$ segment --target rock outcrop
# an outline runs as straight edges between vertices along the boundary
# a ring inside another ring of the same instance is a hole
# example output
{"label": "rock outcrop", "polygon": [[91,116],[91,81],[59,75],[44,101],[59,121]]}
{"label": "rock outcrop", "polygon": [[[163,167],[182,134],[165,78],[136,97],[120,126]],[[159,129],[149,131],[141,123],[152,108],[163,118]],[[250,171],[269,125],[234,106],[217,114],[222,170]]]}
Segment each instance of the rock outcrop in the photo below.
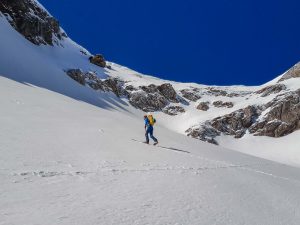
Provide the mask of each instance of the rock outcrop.
{"label": "rock outcrop", "polygon": [[300,88],[296,91],[287,93],[284,95],[278,96],[271,102],[265,105],[266,109],[268,111],[261,121],[259,121],[250,128],[250,133],[254,133],[254,135],[276,137],[281,137],[291,133],[296,130],[300,129]]}
{"label": "rock outcrop", "polygon": [[[151,84],[147,86],[141,86],[137,89],[131,86],[127,86],[126,89],[128,92],[129,100],[130,104],[137,108],[138,108],[146,112],[157,111],[159,111],[166,107],[168,104],[173,103],[178,103],[179,99],[176,92],[171,84],[167,83],[158,86]],[[163,110],[163,112],[168,113],[172,111],[165,109],[167,110]]]}
{"label": "rock outcrop", "polygon": [[1,0],[0,5],[0,10],[7,18],[11,25],[29,41],[36,45],[42,45],[40,44],[50,45],[59,44],[59,41],[68,36],[60,29],[59,23],[56,19],[51,16],[34,1],[32,0]]}
{"label": "rock outcrop", "polygon": [[95,90],[99,90],[107,92],[112,92],[119,97],[123,96],[128,98],[130,104],[133,106],[146,112],[162,111],[167,114],[172,115],[176,115],[184,112],[183,107],[179,106],[169,106],[168,108],[164,108],[168,105],[173,102],[178,103],[177,94],[172,85],[167,83],[159,86],[152,84],[148,86],[144,86],[134,87],[131,85],[125,85],[125,82],[119,79],[110,77],[102,81],[95,73],[91,72],[84,72],[79,69],[71,69],[66,71],[67,75],[82,85],[87,85]]}
{"label": "rock outcrop", "polygon": [[165,113],[169,115],[174,116],[185,112],[185,109],[183,107],[179,106],[168,106],[164,108],[163,111]]}
{"label": "rock outcrop", "polygon": [[214,139],[221,134],[233,136],[236,138],[240,138],[244,136],[247,131],[251,134],[258,136],[281,137],[300,129],[300,88],[296,91],[288,92],[284,94],[280,94],[269,103],[262,105],[253,105],[213,119],[205,122],[205,123],[192,127],[186,131],[187,135],[216,144],[218,142]]}
{"label": "rock outcrop", "polygon": [[198,110],[207,111],[209,108],[209,102],[200,102],[198,106],[196,107]]}
{"label": "rock outcrop", "polygon": [[217,96],[215,97],[221,96],[233,98],[231,97],[241,97],[246,96],[252,93],[248,91],[235,91],[231,90],[231,91],[221,89],[223,88],[212,87],[209,87],[205,88],[206,92],[204,92],[208,95]]}
{"label": "rock outcrop", "polygon": [[169,104],[168,100],[163,96],[160,94],[156,92],[152,93],[148,93],[142,90],[137,90],[139,91],[134,91],[129,93],[129,103],[133,106],[146,112],[150,112],[159,111]]}
{"label": "rock outcrop", "polygon": [[71,69],[67,71],[66,70],[67,75],[82,85],[85,85],[86,83],[85,78],[86,80],[86,74],[85,74],[79,69]]}
{"label": "rock outcrop", "polygon": [[300,63],[298,63],[295,65],[284,74],[278,82],[284,81],[285,80],[293,78],[299,78],[300,76]]}
{"label": "rock outcrop", "polygon": [[212,87],[208,87],[207,89],[206,87],[207,92],[212,95],[217,96],[227,96],[228,93],[226,91]]}
{"label": "rock outcrop", "polygon": [[284,90],[286,90],[286,86],[283,84],[277,84],[273,85],[270,85],[263,88],[255,92],[255,93],[260,94],[261,94],[261,97],[265,97],[270,95],[271,94],[276,94]]}
{"label": "rock outcrop", "polygon": [[219,143],[214,139],[222,133],[208,125],[209,124],[205,124],[200,126],[190,128],[186,131],[187,135],[188,136],[204,141],[209,143],[217,145]]}
{"label": "rock outcrop", "polygon": [[104,57],[100,54],[96,54],[95,56],[91,56],[89,57],[90,63],[91,63],[103,68],[106,67],[106,62]]}
{"label": "rock outcrop", "polygon": [[179,101],[177,97],[177,94],[175,90],[171,84],[169,83],[165,83],[161,85],[157,87],[157,88],[162,95],[168,100],[171,102],[176,103],[180,102]]}
{"label": "rock outcrop", "polygon": [[[230,135],[236,137],[234,138],[239,138],[243,136],[246,132],[249,127],[255,122],[259,115],[260,111],[258,107],[253,106],[249,106],[243,109],[240,109],[229,114],[207,121],[199,126],[196,126],[189,129],[186,132],[188,136],[195,136],[199,139],[212,143],[217,144],[215,138],[221,134]],[[196,133],[199,132],[199,134]]]}
{"label": "rock outcrop", "polygon": [[197,101],[201,98],[200,94],[198,93],[199,91],[199,89],[194,88],[192,89],[184,89],[180,91],[182,95],[182,97],[190,101],[196,102]]}
{"label": "rock outcrop", "polygon": [[231,108],[235,105],[231,102],[216,101],[212,103],[214,104],[213,105],[218,108],[224,107]]}
{"label": "rock outcrop", "polygon": [[84,86],[87,85],[93,89],[95,90],[99,90],[107,92],[112,92],[118,97],[124,96],[128,97],[128,92],[123,88],[124,84],[125,83],[120,80],[116,78],[108,77],[107,79],[101,80],[95,73],[91,72],[83,72],[82,70],[78,69],[71,69],[67,71],[66,70],[66,74],[73,79],[79,83]]}

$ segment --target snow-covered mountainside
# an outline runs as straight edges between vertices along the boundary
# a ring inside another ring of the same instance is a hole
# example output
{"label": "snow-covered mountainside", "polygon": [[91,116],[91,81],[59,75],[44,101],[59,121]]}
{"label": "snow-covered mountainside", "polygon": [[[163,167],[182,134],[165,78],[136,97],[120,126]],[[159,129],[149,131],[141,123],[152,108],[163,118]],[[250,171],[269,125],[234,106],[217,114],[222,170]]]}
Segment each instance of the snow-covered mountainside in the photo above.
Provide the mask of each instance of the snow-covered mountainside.
{"label": "snow-covered mountainside", "polygon": [[[264,159],[300,166],[299,144],[300,92],[299,64],[269,83],[255,87],[237,86],[221,87],[169,81],[145,75],[105,60],[101,55],[93,55],[70,39],[56,20],[35,0],[0,1],[0,107],[0,224],[161,224],[298,224],[300,217],[299,169],[269,161]],[[158,147],[148,146],[137,141],[144,141],[143,114],[150,112],[156,117],[155,134],[160,142]],[[240,153],[235,151],[245,152],[265,159],[258,158]]]}
{"label": "snow-covered mountainside", "polygon": [[[73,42],[59,26],[58,22],[36,1],[23,0],[21,1],[2,1],[0,6],[2,35],[0,44],[2,52],[0,56],[1,64],[0,73],[9,78],[41,87],[99,106],[104,105],[103,99],[99,98],[100,93],[113,93],[120,98],[112,100],[117,105],[128,104],[144,112],[153,112],[163,126],[176,132],[211,143],[285,163],[300,164],[297,148],[300,142],[298,138],[291,140],[289,134],[293,133],[292,137],[298,136],[300,112],[299,99],[299,90],[300,84],[298,64],[282,75],[266,84],[254,87],[238,86],[225,87],[173,82],[159,79],[151,76],[147,76],[119,65],[105,61],[101,55],[93,56],[85,49]],[[259,143],[253,151],[252,144],[253,140]],[[287,147],[283,155],[281,146]],[[293,141],[293,145],[287,144]]]}

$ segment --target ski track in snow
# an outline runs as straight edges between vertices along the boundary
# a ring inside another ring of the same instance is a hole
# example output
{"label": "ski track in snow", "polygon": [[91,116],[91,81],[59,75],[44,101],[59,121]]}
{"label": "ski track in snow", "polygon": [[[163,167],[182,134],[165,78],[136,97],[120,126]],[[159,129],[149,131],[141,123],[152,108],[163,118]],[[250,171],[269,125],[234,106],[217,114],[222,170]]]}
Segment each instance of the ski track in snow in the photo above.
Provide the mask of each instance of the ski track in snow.
{"label": "ski track in snow", "polygon": [[[179,152],[175,151],[175,153],[184,154],[189,154],[189,157],[195,158],[204,161],[215,164],[220,164],[219,166],[213,167],[197,167],[197,168],[181,166],[182,167],[174,167],[170,166],[162,167],[151,167],[151,164],[147,164],[146,168],[118,168],[118,166],[112,166],[113,162],[108,162],[106,161],[104,165],[98,167],[97,171],[68,171],[70,172],[62,171],[36,171],[26,172],[12,173],[12,176],[17,176],[24,177],[24,179],[28,179],[30,177],[37,177],[46,178],[60,176],[79,176],[84,177],[90,175],[100,176],[103,174],[108,173],[112,174],[148,172],[164,171],[177,172],[190,172],[194,174],[200,174],[205,171],[213,170],[226,169],[239,169],[244,170],[262,175],[268,176],[276,179],[280,179],[288,181],[296,182],[300,182],[299,180],[292,179],[285,177],[274,175],[274,174],[259,170],[250,168],[252,166],[266,166],[271,165],[267,163],[265,164],[254,164],[238,165],[229,163],[225,161],[214,160],[204,157],[197,155],[191,154],[188,152]],[[74,167],[70,164],[66,163],[70,168]],[[152,146],[158,148],[162,148],[159,146]],[[1,176],[6,174],[0,173]],[[62,163],[61,161],[56,163]]]}

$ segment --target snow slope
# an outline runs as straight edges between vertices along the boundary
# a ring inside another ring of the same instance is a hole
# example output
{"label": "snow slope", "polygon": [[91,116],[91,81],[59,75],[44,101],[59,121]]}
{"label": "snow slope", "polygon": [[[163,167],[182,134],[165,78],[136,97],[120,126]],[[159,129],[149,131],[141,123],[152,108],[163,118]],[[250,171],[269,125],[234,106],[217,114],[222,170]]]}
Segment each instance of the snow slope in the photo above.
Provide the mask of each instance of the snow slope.
{"label": "snow slope", "polygon": [[[227,114],[231,113],[239,109],[244,108],[250,105],[261,105],[266,104],[272,100],[277,94],[271,94],[265,97],[261,97],[260,94],[255,94],[254,92],[271,85],[275,85],[282,76],[278,76],[277,78],[267,83],[260,86],[254,86],[250,87],[244,86],[234,86],[224,87],[212,86],[230,92],[252,92],[253,94],[231,98],[226,96],[202,95],[200,100],[194,103],[192,102],[188,105],[181,105],[185,109],[185,113],[174,116],[169,116],[162,112],[157,112],[154,114],[158,117],[161,124],[168,129],[181,134],[185,134],[185,131],[196,124]],[[300,142],[300,132],[297,131],[284,137],[277,138],[254,136],[251,134],[247,134],[243,137],[239,139],[229,136],[223,135],[217,138],[219,145],[226,148],[267,159],[290,165],[300,167],[300,154],[299,150]],[[108,73],[112,76],[117,77],[127,81],[127,83],[136,87],[143,85],[148,85],[153,84],[160,85],[165,82],[170,82],[177,92],[183,89],[192,87],[193,88],[205,89],[209,86],[190,83],[179,83],[171,81],[165,81],[151,76],[147,76],[140,74],[125,67],[113,64],[114,71]],[[231,108],[220,108],[212,107],[207,111],[200,111],[196,108],[199,102],[213,102],[216,101],[231,102],[235,105]],[[287,87],[286,92],[298,90],[300,86],[300,79],[291,79],[280,82]],[[181,104],[173,104],[177,105]]]}
{"label": "snow slope", "polygon": [[149,146],[130,140],[133,138],[143,140],[143,123],[138,111],[130,107],[125,110],[119,108],[111,109],[100,108],[48,90],[19,83],[0,76],[0,100],[1,104],[0,119],[1,126],[0,133],[1,142],[0,147],[0,224],[42,224],[46,225],[59,224],[138,224],[187,224],[191,225],[210,224],[298,224],[300,217],[300,177],[299,169],[286,166],[242,154],[195,140],[157,126],[157,136],[164,141],[160,145],[177,148],[177,150]]}
{"label": "snow slope", "polygon": [[[163,80],[150,76],[144,75],[125,67],[112,63],[110,63],[113,70],[103,69],[89,63],[87,58],[91,55],[87,50],[73,42],[70,38],[65,38],[61,43],[62,46],[37,46],[28,41],[20,34],[13,29],[4,16],[0,14],[1,39],[0,44],[1,53],[0,56],[0,72],[3,76],[21,83],[26,83],[48,89],[72,98],[77,99],[104,108],[122,108],[127,109],[129,104],[127,100],[117,98],[112,94],[96,92],[90,88],[84,87],[80,85],[66,75],[65,71],[69,69],[79,68],[85,71],[93,71],[101,78],[105,78],[109,76],[120,78],[129,84],[136,86],[154,84],[159,85],[163,83],[168,82],[172,84],[176,91],[191,87],[198,88],[202,90],[208,86],[191,83],[181,83]],[[220,137],[218,141],[222,146],[246,153],[288,164],[300,166],[300,155],[297,147],[300,143],[299,132],[287,137],[280,138],[274,141],[269,138],[254,137],[249,135],[239,140],[229,137]],[[217,97],[208,95],[203,95],[200,101],[204,101],[212,102],[217,100],[222,101],[230,101],[234,103],[234,108],[217,108],[213,107],[207,112],[196,110],[197,102],[183,106],[186,112],[174,117],[169,116],[161,112],[154,113],[161,125],[168,129],[181,134],[185,134],[185,131],[191,127],[202,122],[247,106],[251,104],[262,104],[271,100],[275,96],[271,95],[264,98],[260,98],[256,95],[236,97],[234,99],[222,96]],[[262,86],[252,87],[240,86],[220,87],[224,90],[238,92],[253,92],[265,86],[276,83],[279,77]],[[289,89],[293,90],[297,89],[300,85],[299,79],[291,79],[283,82]],[[257,148],[253,151],[252,144],[253,139],[257,144]],[[286,151],[281,151],[284,146]]]}
{"label": "snow slope", "polygon": [[[169,225],[182,224],[187,225],[216,224],[298,224],[300,217],[300,177],[299,169],[254,157],[189,138],[182,134],[186,128],[198,122],[217,115],[224,109],[214,109],[209,112],[199,114],[192,104],[184,109],[188,112],[174,118],[161,113],[154,113],[158,121],[154,134],[159,138],[161,147],[148,146],[131,139],[144,140],[143,113],[130,106],[126,99],[121,99],[110,93],[97,92],[91,89],[80,85],[66,75],[64,70],[75,68],[96,72],[101,79],[108,76],[119,77],[136,86],[152,84],[160,84],[166,81],[150,76],[145,76],[120,65],[112,64],[112,70],[103,69],[88,63],[89,52],[68,38],[61,42],[62,46],[36,46],[25,39],[11,27],[4,17],[0,15],[1,38],[0,43],[0,107],[0,225],[35,224],[52,225],[56,224],[71,225],[78,224],[141,225],[146,224]],[[204,85],[171,82],[176,90],[192,87],[204,88]],[[237,91],[253,91],[260,87],[233,86],[221,88]],[[244,97],[236,98],[236,108],[246,104]],[[259,156],[279,161],[287,158],[271,158],[269,151]],[[236,148],[231,139],[224,139],[224,144],[231,148]],[[294,133],[289,141],[295,142],[299,133]],[[212,101],[215,97],[207,96],[204,100]],[[250,154],[260,154],[259,152],[249,151]],[[255,101],[256,95],[248,101]],[[297,164],[298,159],[290,163]],[[234,109],[225,109],[229,112]]]}

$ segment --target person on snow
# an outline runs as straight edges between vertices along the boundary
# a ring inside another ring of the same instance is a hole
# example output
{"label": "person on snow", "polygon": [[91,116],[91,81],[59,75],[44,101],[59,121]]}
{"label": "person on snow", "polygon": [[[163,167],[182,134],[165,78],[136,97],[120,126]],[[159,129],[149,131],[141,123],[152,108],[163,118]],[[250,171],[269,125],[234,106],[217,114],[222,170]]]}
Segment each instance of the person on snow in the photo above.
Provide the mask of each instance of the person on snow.
{"label": "person on snow", "polygon": [[149,134],[150,136],[154,141],[154,145],[158,144],[158,140],[153,136],[153,126],[156,121],[153,117],[152,115],[144,115],[145,129],[145,133],[146,139],[145,143],[148,144],[149,144]]}

